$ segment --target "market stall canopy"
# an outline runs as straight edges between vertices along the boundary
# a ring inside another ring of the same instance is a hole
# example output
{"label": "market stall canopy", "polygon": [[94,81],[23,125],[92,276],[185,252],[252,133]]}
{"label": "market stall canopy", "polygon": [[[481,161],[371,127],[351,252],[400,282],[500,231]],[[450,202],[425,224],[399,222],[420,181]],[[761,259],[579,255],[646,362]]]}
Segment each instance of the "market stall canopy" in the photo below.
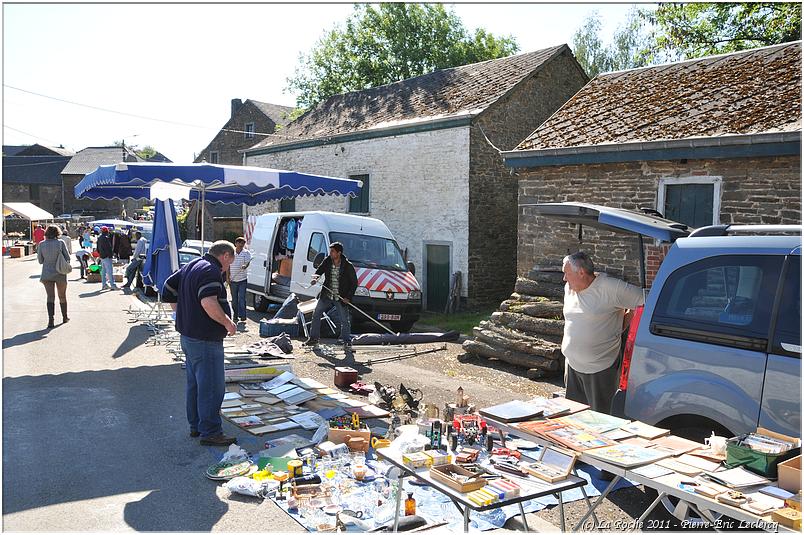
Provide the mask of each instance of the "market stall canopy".
{"label": "market stall canopy", "polygon": [[9,202],[7,203],[3,203],[3,216],[15,215],[19,217],[33,221],[51,220],[55,217],[48,212],[31,203],[23,202]]}
{"label": "market stall canopy", "polygon": [[[102,166],[85,176],[75,187],[76,198],[103,199],[176,199],[181,198],[214,202],[254,205],[271,200],[334,194],[356,197],[363,185],[360,181],[265,168],[207,164],[131,163],[121,163],[116,165]],[[166,188],[158,185],[166,183],[174,187]]]}

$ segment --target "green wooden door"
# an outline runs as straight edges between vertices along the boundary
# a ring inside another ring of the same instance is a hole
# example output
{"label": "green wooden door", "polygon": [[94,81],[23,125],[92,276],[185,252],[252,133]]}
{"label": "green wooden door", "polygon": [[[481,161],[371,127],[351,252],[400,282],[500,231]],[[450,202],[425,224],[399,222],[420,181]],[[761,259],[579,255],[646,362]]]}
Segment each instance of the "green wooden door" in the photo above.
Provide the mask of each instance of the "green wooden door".
{"label": "green wooden door", "polygon": [[443,313],[449,296],[450,268],[450,247],[446,245],[426,245],[426,286],[427,310],[435,312]]}

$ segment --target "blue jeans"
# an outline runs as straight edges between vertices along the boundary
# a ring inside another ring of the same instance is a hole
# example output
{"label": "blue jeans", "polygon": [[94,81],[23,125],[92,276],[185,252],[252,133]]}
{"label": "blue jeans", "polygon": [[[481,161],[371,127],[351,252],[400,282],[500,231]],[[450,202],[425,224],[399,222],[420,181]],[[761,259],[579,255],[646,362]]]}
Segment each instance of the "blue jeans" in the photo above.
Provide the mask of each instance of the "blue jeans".
{"label": "blue jeans", "polygon": [[224,361],[223,341],[208,341],[196,339],[181,335],[180,342],[186,358],[186,407],[187,417],[191,430],[197,430],[202,438],[218,435],[222,433],[221,417],[219,413],[225,392]]}
{"label": "blue jeans", "polygon": [[247,280],[241,281],[230,281],[230,288],[232,300],[232,310],[235,318],[246,318],[246,290]]}
{"label": "blue jeans", "polygon": [[126,280],[123,285],[124,288],[130,287],[132,283],[136,277],[137,272],[141,267],[143,263],[142,259],[137,258],[131,261],[126,268],[125,274],[126,276]]}
{"label": "blue jeans", "polygon": [[114,281],[113,266],[113,258],[107,258],[101,259],[101,280],[102,286],[106,286],[108,281],[108,285],[112,287],[112,288],[116,288],[116,285]]}
{"label": "blue jeans", "polygon": [[319,298],[313,314],[310,332],[310,338],[317,341],[320,337],[321,323],[322,315],[333,307],[334,305],[338,314],[340,326],[340,338],[345,341],[351,341],[350,315],[346,305],[339,300],[336,301],[331,299],[323,293]]}

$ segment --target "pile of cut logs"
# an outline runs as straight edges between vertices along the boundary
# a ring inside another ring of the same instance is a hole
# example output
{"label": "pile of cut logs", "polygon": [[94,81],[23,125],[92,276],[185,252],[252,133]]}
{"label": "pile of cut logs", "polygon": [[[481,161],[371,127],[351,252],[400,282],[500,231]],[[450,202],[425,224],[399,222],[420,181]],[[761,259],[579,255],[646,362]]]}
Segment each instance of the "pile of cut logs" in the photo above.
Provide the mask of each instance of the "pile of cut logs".
{"label": "pile of cut logs", "polygon": [[518,278],[512,295],[499,306],[499,310],[493,313],[490,318],[473,329],[474,339],[465,341],[463,347],[467,354],[492,359],[496,359],[527,368],[527,377],[532,379],[553,375],[563,374],[564,360],[561,350],[564,323],[562,315],[564,290],[563,273],[557,269],[535,269],[528,274],[528,278]]}

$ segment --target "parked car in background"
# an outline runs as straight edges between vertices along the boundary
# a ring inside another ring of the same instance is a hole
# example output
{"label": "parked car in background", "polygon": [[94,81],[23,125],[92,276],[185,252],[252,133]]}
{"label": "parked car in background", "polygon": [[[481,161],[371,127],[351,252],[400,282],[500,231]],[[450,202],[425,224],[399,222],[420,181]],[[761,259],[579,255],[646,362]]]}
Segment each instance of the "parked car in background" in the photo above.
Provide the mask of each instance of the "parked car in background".
{"label": "parked car in background", "polygon": [[645,305],[635,311],[623,352],[619,388],[612,405],[612,413],[673,430],[674,434],[701,441],[712,432],[729,437],[756,430],[758,426],[792,436],[800,436],[801,423],[801,226],[710,226],[691,231],[678,223],[629,211],[576,203],[535,205],[539,213],[587,225],[674,241],[661,265],[646,298]]}
{"label": "parked car in background", "polygon": [[191,240],[189,239],[183,242],[181,246],[183,248],[191,248],[197,250],[200,255],[202,248],[202,242],[205,254],[214,243],[211,241]]}
{"label": "parked car in background", "polygon": [[199,251],[193,248],[182,247],[178,250],[179,260],[179,266],[180,268],[197,258],[202,257]]}

